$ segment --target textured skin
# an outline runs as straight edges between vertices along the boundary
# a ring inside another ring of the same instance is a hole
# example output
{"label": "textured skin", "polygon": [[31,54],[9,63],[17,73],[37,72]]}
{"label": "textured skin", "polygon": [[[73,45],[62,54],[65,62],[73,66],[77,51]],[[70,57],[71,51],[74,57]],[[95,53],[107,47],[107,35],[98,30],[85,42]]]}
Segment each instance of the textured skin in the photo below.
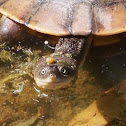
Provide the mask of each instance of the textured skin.
{"label": "textured skin", "polygon": [[126,0],[0,0],[0,12],[5,15],[14,20],[25,25],[34,30],[44,33],[61,36],[66,35],[87,35],[91,33],[98,35],[110,35],[126,31]]}
{"label": "textured skin", "polygon": [[67,54],[69,55],[67,56],[69,56],[78,61],[79,61],[79,56],[82,51],[82,48],[84,51],[84,46],[86,43],[85,44],[85,39],[81,37],[69,37],[67,38],[60,38],[58,44],[56,45],[55,52],[54,53],[58,54],[59,53],[60,54],[61,52],[61,56],[63,56]]}

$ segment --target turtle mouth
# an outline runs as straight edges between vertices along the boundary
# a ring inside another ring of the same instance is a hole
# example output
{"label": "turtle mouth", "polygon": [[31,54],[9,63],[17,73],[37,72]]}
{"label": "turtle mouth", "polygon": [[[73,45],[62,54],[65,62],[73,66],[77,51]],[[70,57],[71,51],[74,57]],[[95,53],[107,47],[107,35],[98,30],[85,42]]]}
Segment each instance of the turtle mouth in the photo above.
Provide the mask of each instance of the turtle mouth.
{"label": "turtle mouth", "polygon": [[39,88],[51,89],[55,89],[66,88],[71,86],[72,79],[68,78],[70,79],[65,79],[64,81],[59,79],[54,81],[55,80],[53,80],[49,78],[48,78],[44,80],[37,78],[35,79],[37,86],[41,87]]}

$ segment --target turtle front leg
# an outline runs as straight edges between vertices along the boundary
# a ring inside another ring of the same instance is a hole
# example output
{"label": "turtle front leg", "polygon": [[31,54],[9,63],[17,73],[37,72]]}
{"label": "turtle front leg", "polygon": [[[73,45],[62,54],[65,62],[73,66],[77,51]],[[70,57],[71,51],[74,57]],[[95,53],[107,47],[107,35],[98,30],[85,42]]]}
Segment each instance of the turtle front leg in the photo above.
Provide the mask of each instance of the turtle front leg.
{"label": "turtle front leg", "polygon": [[77,74],[77,70],[78,66],[83,58],[84,58],[84,53],[88,52],[87,51],[87,46],[88,42],[86,41],[86,37],[81,37],[77,36],[79,37],[66,37],[60,38],[58,43],[56,46],[54,53],[48,56],[43,57],[37,64],[35,69],[34,72],[34,78],[36,82],[36,84],[40,87],[50,89],[64,88],[68,87],[72,84],[75,79],[75,77]]}
{"label": "turtle front leg", "polygon": [[22,33],[22,29],[20,27],[20,25],[19,25],[15,22],[3,15],[1,18],[0,23],[0,43],[3,43],[7,41],[7,42],[10,41],[8,42],[15,40],[20,39],[20,37]]}

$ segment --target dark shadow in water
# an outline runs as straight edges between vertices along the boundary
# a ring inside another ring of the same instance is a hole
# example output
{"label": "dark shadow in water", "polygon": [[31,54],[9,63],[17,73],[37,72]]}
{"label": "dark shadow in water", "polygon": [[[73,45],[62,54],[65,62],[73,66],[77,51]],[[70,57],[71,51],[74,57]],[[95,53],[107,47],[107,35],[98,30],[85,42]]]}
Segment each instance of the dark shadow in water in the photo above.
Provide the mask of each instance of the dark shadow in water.
{"label": "dark shadow in water", "polygon": [[[90,55],[89,55],[85,64],[85,68],[89,71],[91,75],[93,75],[98,83],[99,84],[106,90],[112,87],[112,91],[110,91],[110,93],[102,95],[101,97],[96,100],[98,109],[99,111],[103,116],[109,123],[105,126],[125,126],[126,124],[125,118],[126,114],[121,117],[120,118],[120,113],[124,113],[126,109],[126,99],[125,101],[126,95],[126,81],[124,81],[126,78],[126,55],[125,51],[120,55],[116,55],[116,54],[111,57],[109,53],[108,58],[104,57],[105,52],[106,54],[108,53],[103,51],[105,50],[101,50],[101,49],[96,53],[100,55],[99,56],[95,56],[94,52],[95,48],[93,51],[91,51]],[[107,51],[110,52],[111,48]],[[124,47],[126,47],[125,45]]]}
{"label": "dark shadow in water", "polygon": [[96,79],[100,85],[107,88],[107,87],[109,88],[115,84],[119,83],[120,82],[126,78],[126,51],[125,46],[126,48],[126,43],[122,42],[124,43],[114,45],[109,47],[110,46],[93,48],[92,49],[86,60],[84,68],[85,69],[90,72],[91,75],[95,76]]}

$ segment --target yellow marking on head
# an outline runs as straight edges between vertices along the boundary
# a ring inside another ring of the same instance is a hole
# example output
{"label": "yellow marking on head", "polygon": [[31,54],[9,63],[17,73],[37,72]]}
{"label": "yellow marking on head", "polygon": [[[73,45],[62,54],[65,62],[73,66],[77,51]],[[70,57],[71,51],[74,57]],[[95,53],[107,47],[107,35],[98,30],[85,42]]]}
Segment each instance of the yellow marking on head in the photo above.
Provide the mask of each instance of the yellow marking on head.
{"label": "yellow marking on head", "polygon": [[47,63],[52,64],[56,62],[54,58],[50,57],[49,56],[46,60]]}

